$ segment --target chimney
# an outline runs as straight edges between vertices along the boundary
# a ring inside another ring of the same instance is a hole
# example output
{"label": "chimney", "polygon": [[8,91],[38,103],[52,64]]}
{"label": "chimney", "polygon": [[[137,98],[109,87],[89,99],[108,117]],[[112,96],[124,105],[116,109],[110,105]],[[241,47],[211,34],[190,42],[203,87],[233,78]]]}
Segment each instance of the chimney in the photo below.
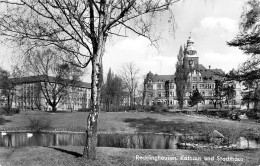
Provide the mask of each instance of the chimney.
{"label": "chimney", "polygon": [[209,70],[211,68],[210,64],[209,66]]}

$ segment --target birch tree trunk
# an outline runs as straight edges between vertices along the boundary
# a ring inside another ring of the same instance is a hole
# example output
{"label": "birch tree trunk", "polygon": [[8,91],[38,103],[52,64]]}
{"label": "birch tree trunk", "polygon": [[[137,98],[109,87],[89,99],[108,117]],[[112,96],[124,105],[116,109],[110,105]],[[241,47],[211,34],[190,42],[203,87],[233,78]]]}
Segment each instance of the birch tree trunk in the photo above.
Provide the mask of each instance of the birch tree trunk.
{"label": "birch tree trunk", "polygon": [[91,107],[92,109],[89,115],[88,114],[87,122],[86,141],[85,148],[84,146],[83,156],[86,158],[90,159],[94,159],[96,158],[96,154],[97,136],[97,123],[99,112],[99,100],[98,98],[99,94],[98,94],[100,89],[98,83],[99,79],[99,67],[97,62],[97,58],[93,58],[92,65],[92,74],[91,93]]}
{"label": "birch tree trunk", "polygon": [[100,48],[97,48],[96,54],[94,54],[92,61],[92,73],[91,78],[92,76],[91,89],[91,109],[92,109],[89,115],[88,114],[87,122],[86,141],[85,146],[83,152],[83,157],[88,159],[92,159],[92,160],[96,159],[96,155],[97,137],[97,123],[100,110],[100,100],[101,102],[100,96],[101,92],[101,88],[102,62],[102,58],[104,53],[105,43],[105,37],[102,37],[100,41],[99,40],[100,46],[99,44]]}

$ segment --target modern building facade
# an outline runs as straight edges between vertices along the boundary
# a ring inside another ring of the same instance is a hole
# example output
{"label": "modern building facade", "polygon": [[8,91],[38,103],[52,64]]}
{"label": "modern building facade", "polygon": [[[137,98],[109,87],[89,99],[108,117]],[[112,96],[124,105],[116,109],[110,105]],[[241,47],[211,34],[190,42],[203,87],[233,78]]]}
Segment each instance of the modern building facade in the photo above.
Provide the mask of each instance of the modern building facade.
{"label": "modern building facade", "polygon": [[[91,86],[89,83],[78,81],[73,84],[67,84],[65,87],[63,83],[56,82],[54,77],[41,75],[39,76],[33,76],[17,78],[13,78],[12,81],[14,86],[13,93],[12,108],[19,108],[22,110],[31,110],[35,109],[46,110],[51,110],[51,106],[47,102],[45,95],[42,91],[47,79],[49,86],[56,86],[62,95],[58,95],[58,98],[55,100],[59,100],[57,106],[57,110],[66,110],[71,111],[81,109],[90,108],[90,92]],[[50,99],[53,97],[53,93],[48,93]],[[60,88],[60,86],[64,86],[64,88]]]}
{"label": "modern building facade", "polygon": [[[217,80],[223,80],[224,78],[219,76],[219,73],[225,73],[220,69],[211,69],[210,65],[208,68],[199,63],[199,56],[195,48],[193,39],[190,36],[187,42],[187,46],[184,52],[188,62],[189,67],[189,71],[187,83],[187,90],[184,99],[184,105],[188,106],[189,97],[193,91],[197,89],[204,98],[205,100],[200,104],[213,107],[213,103],[215,98],[215,86]],[[160,103],[165,104],[169,106],[178,106],[176,91],[175,76],[173,75],[159,75],[149,72],[144,82],[144,88],[145,86],[144,95],[144,103],[147,105],[151,105],[155,103]],[[230,82],[225,82],[226,86],[232,84],[236,90],[235,97],[231,101],[227,101],[224,97],[222,102],[225,106],[225,102],[230,103],[234,106],[240,107],[242,97],[241,94],[241,84],[235,81],[228,81]]]}

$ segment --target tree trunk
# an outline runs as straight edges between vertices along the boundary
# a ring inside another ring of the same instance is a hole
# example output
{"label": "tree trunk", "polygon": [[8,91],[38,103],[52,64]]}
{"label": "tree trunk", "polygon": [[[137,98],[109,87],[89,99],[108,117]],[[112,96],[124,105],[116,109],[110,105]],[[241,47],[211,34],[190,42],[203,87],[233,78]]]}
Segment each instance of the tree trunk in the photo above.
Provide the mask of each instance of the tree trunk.
{"label": "tree trunk", "polygon": [[100,100],[101,88],[102,79],[101,81],[102,63],[102,58],[104,53],[105,43],[106,37],[101,36],[99,42],[98,42],[100,47],[97,46],[96,51],[93,56],[91,63],[92,61],[91,90],[91,107],[92,109],[87,119],[86,142],[85,145],[83,152],[83,157],[88,159],[95,160],[96,158],[97,135],[97,122],[99,114],[100,108],[100,104],[101,98]]}
{"label": "tree trunk", "polygon": [[56,106],[51,106],[52,108],[52,112],[56,112],[57,110]]}
{"label": "tree trunk", "polygon": [[86,141],[83,153],[83,157],[94,160],[96,158],[96,154],[97,136],[97,122],[99,113],[100,91],[99,81],[100,79],[100,66],[98,62],[97,63],[97,58],[93,58],[92,65],[92,76],[91,89],[91,93],[92,109],[87,119],[87,126],[86,137]]}

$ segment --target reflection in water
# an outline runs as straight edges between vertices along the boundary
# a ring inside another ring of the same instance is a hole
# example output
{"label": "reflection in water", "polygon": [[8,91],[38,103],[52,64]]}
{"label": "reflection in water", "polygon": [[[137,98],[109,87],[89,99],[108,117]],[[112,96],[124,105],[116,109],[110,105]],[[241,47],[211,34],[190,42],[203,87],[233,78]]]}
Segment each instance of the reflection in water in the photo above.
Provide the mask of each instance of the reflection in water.
{"label": "reflection in water", "polygon": [[260,148],[260,139],[249,140],[244,137],[240,137],[240,139],[237,143],[237,147],[241,149],[250,148]]}
{"label": "reflection in water", "polygon": [[[177,149],[176,143],[181,141],[179,135],[157,134],[121,134],[116,133],[112,134],[98,134],[98,140],[97,144],[101,147],[117,147],[126,148],[147,149]],[[24,133],[18,132],[20,133],[9,133],[0,136],[0,146],[5,147],[33,146],[83,146],[85,142],[85,134],[53,133]],[[248,144],[250,148],[260,148],[260,140],[258,139],[246,141],[248,140],[243,137],[241,137],[237,144],[237,148],[248,148]]]}
{"label": "reflection in water", "polygon": [[174,145],[178,142],[179,138],[180,137],[167,135],[157,134],[99,134],[98,137],[98,146],[105,147],[116,147],[127,148],[146,149],[176,149],[176,145]]}
{"label": "reflection in water", "polygon": [[83,145],[84,141],[84,134],[66,134],[46,133],[34,133],[29,135],[26,133],[8,133],[7,135],[3,136],[0,137],[0,146],[10,147],[29,146],[66,146],[70,145],[77,146]]}

